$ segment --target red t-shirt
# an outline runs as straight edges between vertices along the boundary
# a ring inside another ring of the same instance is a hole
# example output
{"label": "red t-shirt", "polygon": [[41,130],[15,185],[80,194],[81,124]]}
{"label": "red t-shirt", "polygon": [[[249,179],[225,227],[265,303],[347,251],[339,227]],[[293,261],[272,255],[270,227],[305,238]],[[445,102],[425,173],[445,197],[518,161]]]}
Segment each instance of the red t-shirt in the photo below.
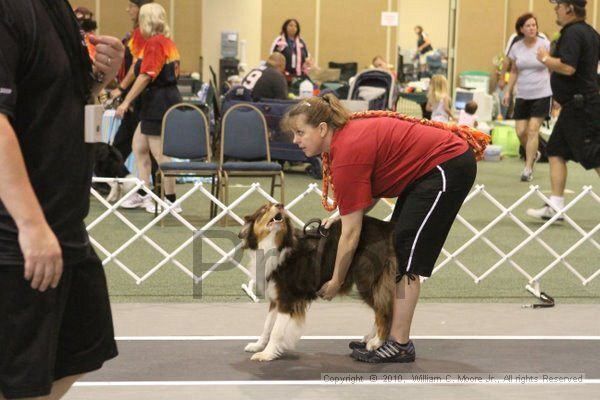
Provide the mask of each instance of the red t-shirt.
{"label": "red t-shirt", "polygon": [[351,120],[333,135],[330,151],[332,176],[335,192],[341,216],[370,206],[373,198],[398,197],[409,184],[443,162],[463,154],[468,148],[468,144],[462,139],[447,131],[389,117],[381,117]]}

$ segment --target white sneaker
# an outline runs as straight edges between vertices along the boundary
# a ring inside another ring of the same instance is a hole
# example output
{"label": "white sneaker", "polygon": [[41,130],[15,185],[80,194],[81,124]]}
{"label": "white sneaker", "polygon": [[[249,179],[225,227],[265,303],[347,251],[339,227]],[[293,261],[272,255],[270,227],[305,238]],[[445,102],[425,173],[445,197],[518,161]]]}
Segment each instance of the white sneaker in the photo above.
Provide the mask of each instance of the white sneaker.
{"label": "white sneaker", "polygon": [[123,208],[131,209],[136,208],[145,208],[149,205],[154,203],[153,202],[150,195],[148,194],[144,196],[141,195],[137,192],[135,192],[122,202],[120,206]]}
{"label": "white sneaker", "polygon": [[521,179],[520,177],[521,182],[530,182],[533,178],[533,173],[531,170],[525,169],[524,169],[521,175]]}
{"label": "white sneaker", "polygon": [[[547,205],[537,209],[527,209],[526,214],[531,217],[544,220],[549,220],[556,215],[557,212],[554,209]],[[555,220],[559,221],[563,221],[564,219],[562,215]]]}
{"label": "white sneaker", "polygon": [[[157,204],[152,200],[145,208],[146,212],[154,214],[155,212],[155,208]],[[180,213],[182,212],[182,208],[178,205],[172,210],[176,213]],[[171,206],[173,203],[167,199],[165,199],[165,204],[166,202],[167,206]],[[162,211],[162,206],[158,204],[158,209],[157,213],[161,213]]]}
{"label": "white sneaker", "polygon": [[540,160],[542,155],[540,151],[539,150],[536,152],[536,156],[534,160],[534,163],[536,163]]}

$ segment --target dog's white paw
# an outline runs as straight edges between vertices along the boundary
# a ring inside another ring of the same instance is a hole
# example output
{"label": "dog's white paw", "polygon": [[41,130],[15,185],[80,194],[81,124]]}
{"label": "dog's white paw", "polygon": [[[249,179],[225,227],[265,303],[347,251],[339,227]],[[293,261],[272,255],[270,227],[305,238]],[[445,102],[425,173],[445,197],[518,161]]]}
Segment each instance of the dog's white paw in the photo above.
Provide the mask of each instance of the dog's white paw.
{"label": "dog's white paw", "polygon": [[257,361],[271,361],[275,359],[277,355],[263,351],[253,354],[250,360]]}
{"label": "dog's white paw", "polygon": [[250,343],[245,347],[244,351],[246,352],[250,352],[255,353],[264,350],[265,346],[263,344],[256,342],[252,342],[254,343]]}
{"label": "dog's white paw", "polygon": [[375,336],[368,341],[366,346],[367,350],[372,351],[378,349],[383,343],[383,342],[379,337]]}

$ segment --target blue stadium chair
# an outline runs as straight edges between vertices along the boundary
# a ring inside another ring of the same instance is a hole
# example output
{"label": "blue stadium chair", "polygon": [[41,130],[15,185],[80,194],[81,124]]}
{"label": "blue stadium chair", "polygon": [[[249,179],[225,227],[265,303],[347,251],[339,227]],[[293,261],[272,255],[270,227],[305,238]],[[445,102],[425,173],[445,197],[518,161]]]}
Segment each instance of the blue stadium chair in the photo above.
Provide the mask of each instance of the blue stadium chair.
{"label": "blue stadium chair", "polygon": [[[250,104],[242,103],[233,106],[226,111],[221,122],[221,145],[219,185],[225,204],[228,204],[229,196],[228,189],[230,177],[271,177],[271,186],[270,195],[274,196],[274,188],[279,185],[281,195],[280,202],[284,203],[284,175],[281,163],[271,162],[267,124],[264,116],[259,109]],[[279,175],[279,184],[276,184],[276,179]]]}
{"label": "blue stadium chair", "polygon": [[[218,164],[211,161],[212,157],[210,147],[209,125],[206,117],[199,107],[189,104],[181,103],[173,106],[166,112],[162,122],[162,142],[161,146],[162,154],[170,157],[189,161],[173,161],[160,163],[157,173],[157,184],[160,188],[160,197],[164,200],[164,188],[162,184],[164,177],[190,176],[211,177],[211,193],[218,197],[218,188],[216,180],[219,174]],[[215,215],[216,205],[211,202],[211,217]]]}

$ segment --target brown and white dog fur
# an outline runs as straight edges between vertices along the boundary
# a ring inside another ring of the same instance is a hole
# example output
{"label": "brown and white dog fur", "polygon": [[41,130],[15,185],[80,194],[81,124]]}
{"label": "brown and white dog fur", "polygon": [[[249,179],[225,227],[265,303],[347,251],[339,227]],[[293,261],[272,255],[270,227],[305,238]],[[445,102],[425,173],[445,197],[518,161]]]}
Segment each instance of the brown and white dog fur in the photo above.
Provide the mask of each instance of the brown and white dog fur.
{"label": "brown and white dog fur", "polygon": [[[319,253],[319,238],[304,235],[300,230],[294,228],[282,204],[267,204],[250,216],[245,217],[246,222],[238,236],[244,240],[244,248],[250,250],[252,261],[262,260],[261,265],[250,266],[255,268],[264,267],[266,282],[265,296],[269,301],[269,310],[261,336],[257,341],[246,345],[245,351],[254,353],[252,360],[269,361],[280,357],[286,350],[293,349],[300,338],[308,305],[317,298],[317,291],[332,277],[342,223],[338,221],[329,228],[329,235]],[[396,259],[392,242],[393,226],[389,223],[365,216],[358,246],[339,294],[347,294],[355,284],[360,297],[375,311],[375,324],[371,333],[363,338],[369,350],[379,348],[388,335],[391,321],[396,271]]]}

